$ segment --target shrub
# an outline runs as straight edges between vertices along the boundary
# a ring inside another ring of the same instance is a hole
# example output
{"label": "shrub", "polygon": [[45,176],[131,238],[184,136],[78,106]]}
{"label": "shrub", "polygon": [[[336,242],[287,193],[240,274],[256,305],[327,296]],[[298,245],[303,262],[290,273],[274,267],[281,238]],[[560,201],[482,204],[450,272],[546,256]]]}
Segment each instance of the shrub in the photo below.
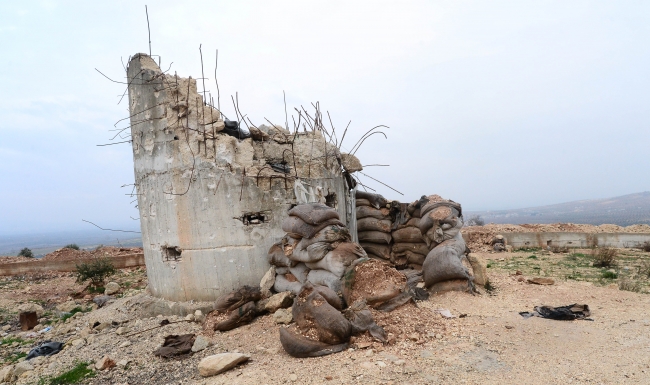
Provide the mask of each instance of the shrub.
{"label": "shrub", "polygon": [[28,248],[24,248],[18,253],[18,257],[19,256],[30,258],[34,258],[34,255],[32,251]]}
{"label": "shrub", "polygon": [[610,271],[606,271],[602,272],[602,278],[607,279],[615,279],[618,277],[617,273]]}
{"label": "shrub", "polygon": [[641,283],[637,281],[635,281],[628,279],[624,279],[619,282],[619,289],[622,290],[634,292],[641,292]]}
{"label": "shrub", "polygon": [[645,242],[638,247],[643,251],[648,252],[650,252],[650,242],[648,241]]}
{"label": "shrub", "polygon": [[63,247],[65,248],[77,250],[80,250],[80,247],[78,245],[73,243],[74,244],[69,244]]}
{"label": "shrub", "polygon": [[104,257],[105,258],[96,258],[89,262],[86,262],[76,265],[77,279],[79,283],[90,280],[92,286],[97,287],[103,285],[105,279],[109,276],[115,273],[116,270],[111,262],[108,258]]}
{"label": "shrub", "polygon": [[650,261],[646,260],[641,263],[641,264],[638,268],[639,275],[645,276],[646,278],[650,278]]}
{"label": "shrub", "polygon": [[594,259],[593,265],[596,267],[610,267],[616,265],[616,259],[618,252],[615,248],[604,247],[603,248],[593,249],[591,254]]}
{"label": "shrub", "polygon": [[467,222],[467,226],[482,226],[486,223],[485,222],[481,217],[480,215],[475,215],[471,217],[470,217]]}
{"label": "shrub", "polygon": [[569,251],[568,247],[564,246],[560,246],[554,245],[555,246],[550,246],[550,251],[554,253],[566,253]]}

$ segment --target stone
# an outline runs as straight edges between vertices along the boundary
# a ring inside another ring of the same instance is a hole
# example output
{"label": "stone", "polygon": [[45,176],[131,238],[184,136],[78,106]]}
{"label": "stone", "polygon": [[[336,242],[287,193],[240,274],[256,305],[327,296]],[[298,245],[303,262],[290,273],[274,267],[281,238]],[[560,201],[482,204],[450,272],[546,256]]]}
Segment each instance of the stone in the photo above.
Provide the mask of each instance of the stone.
{"label": "stone", "polygon": [[271,267],[265,274],[262,278],[260,285],[261,290],[263,297],[269,297],[272,295],[271,290],[275,283],[276,271],[275,266],[271,266]]}
{"label": "stone", "polygon": [[185,320],[188,321],[193,322],[195,320],[194,315],[195,314],[189,314],[185,316]]}
{"label": "stone", "polygon": [[367,357],[373,356],[374,352],[372,349],[368,349],[365,354],[366,358]]}
{"label": "stone", "polygon": [[105,290],[104,294],[107,295],[112,295],[116,293],[120,290],[120,285],[115,282],[110,282],[105,285]]}
{"label": "stone", "polygon": [[205,321],[205,316],[202,312],[201,310],[196,310],[194,314],[194,320],[197,322],[201,322]]}
{"label": "stone", "polygon": [[34,325],[33,331],[35,331],[36,332],[41,330],[45,328],[45,326],[39,323],[35,327]]}
{"label": "stone", "polygon": [[109,322],[101,322],[97,327],[96,325],[95,330],[100,331],[104,330],[111,327],[113,325]]}
{"label": "stone", "polygon": [[44,310],[41,306],[35,303],[29,302],[28,303],[24,303],[20,305],[16,309],[18,313],[30,312],[34,312],[38,315],[37,319],[43,316]]}
{"label": "stone", "polygon": [[343,167],[347,172],[351,173],[364,170],[358,158],[354,155],[345,153],[341,153],[341,162]]}
{"label": "stone", "polygon": [[273,314],[273,318],[276,324],[288,324],[292,322],[293,321],[293,317],[291,309],[279,309]]}
{"label": "stone", "polygon": [[231,369],[241,363],[248,361],[251,356],[241,353],[223,353],[209,356],[201,360],[198,365],[199,374],[204,377],[207,377],[216,375]]}
{"label": "stone", "polygon": [[297,375],[295,374],[290,374],[289,379],[292,383],[293,382],[297,381]]}
{"label": "stone", "polygon": [[545,278],[538,277],[534,278],[529,278],[527,281],[528,283],[540,285],[552,285],[556,282],[554,280],[550,278]]}
{"label": "stone", "polygon": [[114,332],[118,335],[128,334],[129,330],[127,327],[120,327]]}
{"label": "stone", "polygon": [[43,364],[45,362],[46,358],[47,357],[42,356],[39,356],[35,357],[28,361],[34,366],[39,366]]}
{"label": "stone", "polygon": [[75,308],[79,307],[79,306],[75,301],[71,300],[57,305],[56,308],[58,311],[67,313],[71,313]]}
{"label": "stone", "polygon": [[2,330],[6,332],[7,331],[11,330],[12,326],[13,325],[11,325],[7,324],[9,325],[4,325],[2,328]]}
{"label": "stone", "polygon": [[0,382],[5,382],[9,383],[12,379],[14,374],[14,365],[9,365],[0,369]]}
{"label": "stone", "polygon": [[405,360],[402,359],[394,361],[394,364],[400,366],[405,365]]}
{"label": "stone", "polygon": [[129,341],[126,341],[122,342],[119,346],[120,348],[124,348],[130,346],[132,343]]}
{"label": "stone", "polygon": [[84,338],[88,337],[92,332],[92,329],[86,327],[79,332],[78,336]]}
{"label": "stone", "polygon": [[15,365],[13,373],[14,376],[19,377],[26,372],[34,370],[34,367],[27,361],[22,361]]}
{"label": "stone", "polygon": [[385,362],[381,361],[376,361],[377,366],[381,367],[382,368],[387,366],[387,364]]}
{"label": "stone", "polygon": [[107,355],[105,355],[99,360],[95,363],[95,368],[98,370],[102,370],[109,369],[116,366],[116,362],[111,358]]}
{"label": "stone", "polygon": [[80,347],[85,345],[86,341],[84,338],[78,338],[71,341],[70,340],[70,345],[71,345],[75,347]]}
{"label": "stone", "polygon": [[201,335],[197,336],[191,349],[192,352],[198,352],[203,350],[210,346],[211,342],[205,337]]}
{"label": "stone", "polygon": [[265,305],[265,310],[271,313],[275,313],[278,309],[283,308],[287,308],[293,305],[293,293],[289,291],[285,291],[274,295],[270,297],[268,301]]}
{"label": "stone", "polygon": [[371,362],[365,361],[360,363],[361,368],[366,369],[371,369],[375,367],[375,364]]}
{"label": "stone", "polygon": [[130,362],[128,359],[124,359],[117,362],[117,366],[121,368],[125,368]]}
{"label": "stone", "polygon": [[470,253],[466,256],[471,266],[473,271],[474,281],[475,284],[483,286],[488,282],[487,267],[487,263],[483,257],[475,253]]}

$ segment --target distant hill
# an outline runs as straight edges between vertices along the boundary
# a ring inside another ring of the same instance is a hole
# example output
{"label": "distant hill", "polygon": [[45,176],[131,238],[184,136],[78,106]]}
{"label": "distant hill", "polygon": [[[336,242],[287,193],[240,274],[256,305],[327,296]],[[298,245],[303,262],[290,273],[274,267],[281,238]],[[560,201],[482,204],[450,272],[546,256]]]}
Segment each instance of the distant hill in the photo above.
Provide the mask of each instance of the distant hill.
{"label": "distant hill", "polygon": [[519,209],[490,211],[469,211],[464,213],[465,220],[475,215],[480,215],[486,223],[509,224],[518,224],[529,223],[533,224],[556,223],[575,223],[599,225],[604,224],[615,224],[621,226],[626,226],[636,224],[650,224],[650,191],[605,199],[584,200],[545,206]]}

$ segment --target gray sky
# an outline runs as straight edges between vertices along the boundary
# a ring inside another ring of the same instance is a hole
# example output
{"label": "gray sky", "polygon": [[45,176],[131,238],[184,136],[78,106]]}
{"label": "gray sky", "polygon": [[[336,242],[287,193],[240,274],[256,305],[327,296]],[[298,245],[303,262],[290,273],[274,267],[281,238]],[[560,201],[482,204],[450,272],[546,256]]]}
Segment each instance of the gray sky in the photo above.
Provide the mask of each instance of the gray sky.
{"label": "gray sky", "polygon": [[[614,2],[382,1],[206,2],[153,1],[149,3],[153,54],[162,55],[162,67],[183,76],[201,77],[198,45],[202,43],[208,90],[214,92],[215,49],[219,48],[219,81],[224,112],[233,116],[228,97],[238,91],[241,109],[255,122],[284,122],[283,89],[290,107],[317,101],[331,113],[339,132],[352,120],[344,146],[350,148],[361,134],[377,124],[387,125],[388,141],[374,135],[358,152],[363,164],[388,163],[391,167],[369,167],[366,172],[405,193],[404,198],[361,176],[362,180],[389,198],[411,201],[423,194],[435,193],[462,203],[466,210],[515,208],[618,195],[649,190],[648,171],[650,132],[650,3],[638,1]],[[137,212],[121,185],[133,182],[131,147],[127,144],[105,147],[94,146],[109,141],[114,122],[128,116],[126,103],[117,104],[124,87],[99,76],[94,67],[115,79],[124,79],[123,61],[136,52],[148,52],[147,25],[142,1],[24,1],[0,3],[0,84],[0,234],[86,229],[83,218],[108,227],[138,229]]]}

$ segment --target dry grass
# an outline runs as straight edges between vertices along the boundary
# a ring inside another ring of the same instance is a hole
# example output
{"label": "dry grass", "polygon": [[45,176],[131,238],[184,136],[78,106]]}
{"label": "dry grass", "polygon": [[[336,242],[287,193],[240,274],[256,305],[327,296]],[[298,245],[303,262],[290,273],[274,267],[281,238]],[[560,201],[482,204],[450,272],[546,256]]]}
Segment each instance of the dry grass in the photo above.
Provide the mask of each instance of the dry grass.
{"label": "dry grass", "polygon": [[618,250],[613,248],[605,247],[601,248],[594,248],[591,253],[594,260],[593,266],[598,267],[610,267],[616,265],[616,258],[618,254]]}
{"label": "dry grass", "polygon": [[640,282],[636,280],[629,279],[625,278],[627,279],[622,279],[619,283],[619,289],[622,290],[634,292],[641,292],[642,290],[642,286]]}

